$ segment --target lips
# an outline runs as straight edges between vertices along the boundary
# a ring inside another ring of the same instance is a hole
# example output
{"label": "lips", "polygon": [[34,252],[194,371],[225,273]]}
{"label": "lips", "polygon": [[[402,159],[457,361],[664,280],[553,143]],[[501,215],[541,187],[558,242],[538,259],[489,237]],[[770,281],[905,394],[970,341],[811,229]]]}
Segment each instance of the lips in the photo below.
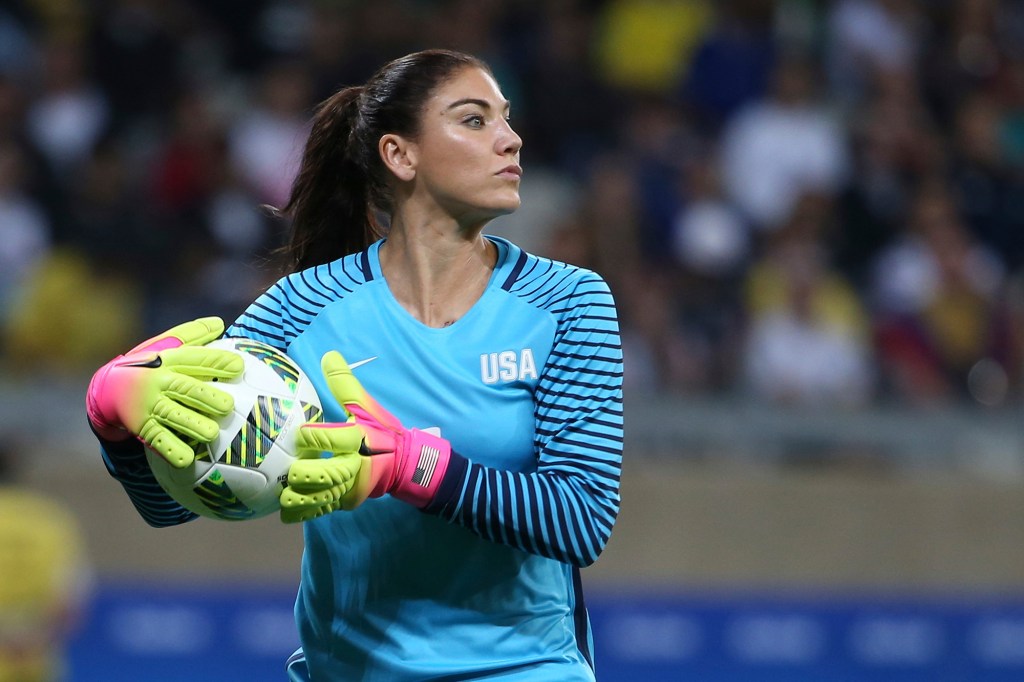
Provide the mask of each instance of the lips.
{"label": "lips", "polygon": [[513,176],[516,178],[520,178],[522,175],[522,168],[517,165],[509,165],[497,173],[498,175],[507,176]]}

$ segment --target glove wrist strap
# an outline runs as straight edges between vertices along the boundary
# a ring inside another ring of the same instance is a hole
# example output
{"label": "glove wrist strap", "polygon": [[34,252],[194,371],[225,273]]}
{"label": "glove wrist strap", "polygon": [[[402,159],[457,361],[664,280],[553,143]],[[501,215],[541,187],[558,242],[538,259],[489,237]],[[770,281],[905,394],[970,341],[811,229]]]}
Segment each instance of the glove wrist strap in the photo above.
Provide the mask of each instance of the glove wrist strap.
{"label": "glove wrist strap", "polygon": [[429,433],[415,429],[409,429],[405,436],[406,441],[401,462],[396,462],[398,469],[391,492],[392,496],[419,508],[426,507],[433,499],[443,479],[451,457],[451,446],[449,441]]}

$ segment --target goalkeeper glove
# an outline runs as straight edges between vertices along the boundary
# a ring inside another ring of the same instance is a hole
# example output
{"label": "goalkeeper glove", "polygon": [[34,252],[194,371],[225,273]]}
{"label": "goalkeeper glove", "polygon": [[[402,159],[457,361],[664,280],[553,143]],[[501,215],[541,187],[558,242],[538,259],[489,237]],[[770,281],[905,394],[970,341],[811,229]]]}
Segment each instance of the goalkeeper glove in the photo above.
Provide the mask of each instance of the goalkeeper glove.
{"label": "goalkeeper glove", "polygon": [[182,324],[137,346],[126,354],[116,357],[97,371],[90,382],[86,399],[87,414],[94,430],[100,438],[110,441],[121,441],[133,435],[162,456],[174,467],[182,468],[191,464],[196,454],[181,436],[203,442],[211,442],[219,432],[219,425],[211,417],[223,417],[231,412],[234,402],[230,395],[208,384],[206,380],[229,379],[241,376],[244,366],[242,358],[229,351],[202,347],[223,334],[224,326],[219,317],[208,317]]}
{"label": "goalkeeper glove", "polygon": [[301,458],[289,468],[289,486],[282,495],[282,509],[291,509],[287,520],[304,520],[340,509],[352,510],[368,499],[389,494],[422,509],[432,500],[443,477],[451,457],[451,443],[432,432],[406,428],[366,392],[339,352],[331,351],[322,358],[322,369],[331,393],[350,415],[348,422],[329,424],[307,424],[300,429],[299,441],[310,453],[317,448],[335,453],[331,458]]}
{"label": "goalkeeper glove", "polygon": [[[289,468],[287,485],[280,495],[281,520],[286,523],[302,522],[341,509],[351,509],[346,496],[352,488],[362,464],[363,456],[358,453],[362,440],[362,433],[354,424],[347,422],[339,424],[324,423],[308,424],[300,428],[296,437],[296,454],[298,458]],[[324,459],[323,452],[331,453],[330,457]]]}

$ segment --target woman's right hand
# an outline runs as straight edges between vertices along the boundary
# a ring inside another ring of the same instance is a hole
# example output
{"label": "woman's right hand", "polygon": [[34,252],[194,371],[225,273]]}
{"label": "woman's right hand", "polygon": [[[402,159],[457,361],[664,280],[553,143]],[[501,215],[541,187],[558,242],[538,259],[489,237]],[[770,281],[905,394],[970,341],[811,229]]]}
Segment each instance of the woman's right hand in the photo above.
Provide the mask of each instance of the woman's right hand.
{"label": "woman's right hand", "polygon": [[229,414],[235,405],[232,396],[207,382],[211,380],[238,378],[245,368],[242,358],[231,351],[203,347],[224,333],[224,323],[219,317],[208,317],[181,324],[137,346],[126,354],[116,357],[97,371],[90,382],[86,399],[87,414],[94,430],[103,440],[118,441],[134,436],[165,458],[173,467],[182,468],[192,463],[196,454],[182,437],[203,442],[211,442],[219,432],[219,424],[213,419]]}

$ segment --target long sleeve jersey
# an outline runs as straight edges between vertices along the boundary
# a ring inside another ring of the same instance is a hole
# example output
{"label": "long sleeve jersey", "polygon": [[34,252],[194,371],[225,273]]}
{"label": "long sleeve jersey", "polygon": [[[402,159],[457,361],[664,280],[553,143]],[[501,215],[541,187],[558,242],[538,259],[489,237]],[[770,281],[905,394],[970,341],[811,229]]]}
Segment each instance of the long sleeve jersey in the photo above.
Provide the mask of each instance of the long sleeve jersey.
{"label": "long sleeve jersey", "polygon": [[[489,237],[499,249],[498,261],[484,294],[463,317],[445,328],[426,327],[406,311],[392,295],[379,267],[379,241],[362,252],[284,277],[256,300],[226,333],[263,341],[287,353],[313,381],[324,403],[325,421],[343,421],[347,414],[333,399],[320,372],[320,358],[331,349],[341,351],[366,389],[407,427],[439,428],[455,452],[434,501],[423,511],[389,497],[369,500],[353,512],[337,512],[304,524],[305,545],[296,615],[306,663],[313,680],[379,680],[474,679],[593,680],[592,645],[578,569],[595,561],[608,540],[618,512],[622,441],[622,359],[615,308],[606,283],[594,272],[530,255],[504,239]],[[152,525],[180,523],[191,515],[170,501],[136,460],[107,452],[107,462]]]}

